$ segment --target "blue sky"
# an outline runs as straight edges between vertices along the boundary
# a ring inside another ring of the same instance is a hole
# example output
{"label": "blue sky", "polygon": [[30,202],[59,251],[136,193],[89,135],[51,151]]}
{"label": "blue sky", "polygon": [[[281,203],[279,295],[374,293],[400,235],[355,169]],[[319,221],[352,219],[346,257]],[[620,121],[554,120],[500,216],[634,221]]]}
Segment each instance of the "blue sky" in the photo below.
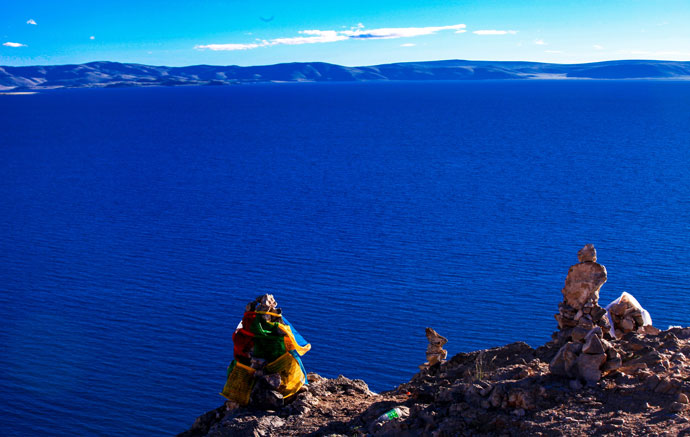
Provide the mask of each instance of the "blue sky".
{"label": "blue sky", "polygon": [[393,62],[450,59],[490,60],[520,60],[567,63],[622,59],[690,60],[690,0],[534,0],[506,1],[485,0],[407,1],[237,1],[203,0],[194,1],[126,0],[102,2],[41,0],[7,3],[0,7],[0,65],[26,65],[79,63],[102,60],[176,66],[202,64],[225,65],[260,65],[287,62],[323,61],[352,66]]}

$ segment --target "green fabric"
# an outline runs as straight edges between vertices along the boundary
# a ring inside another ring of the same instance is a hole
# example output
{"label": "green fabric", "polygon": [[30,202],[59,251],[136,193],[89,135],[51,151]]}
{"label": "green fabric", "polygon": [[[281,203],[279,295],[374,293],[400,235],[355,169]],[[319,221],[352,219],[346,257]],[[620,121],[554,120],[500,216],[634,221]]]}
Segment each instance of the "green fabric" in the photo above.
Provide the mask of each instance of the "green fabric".
{"label": "green fabric", "polygon": [[254,339],[253,356],[264,359],[270,362],[285,354],[286,351],[284,339],[284,333],[279,328],[278,323],[272,323],[264,320],[258,316],[250,328],[251,332],[255,334]]}

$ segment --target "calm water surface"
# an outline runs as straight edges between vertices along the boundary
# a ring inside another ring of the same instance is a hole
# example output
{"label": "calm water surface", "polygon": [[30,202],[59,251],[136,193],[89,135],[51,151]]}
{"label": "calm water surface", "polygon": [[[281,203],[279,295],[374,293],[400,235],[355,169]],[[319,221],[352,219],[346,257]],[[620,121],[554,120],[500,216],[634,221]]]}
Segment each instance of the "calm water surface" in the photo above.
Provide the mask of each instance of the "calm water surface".
{"label": "calm water surface", "polygon": [[690,83],[637,81],[501,81],[489,82],[317,84],[285,84],[227,87],[73,90],[46,92],[31,96],[0,96],[0,410],[1,435],[170,435],[186,429],[199,414],[218,406],[231,351],[231,334],[249,300],[272,291],[290,320],[314,346],[304,360],[309,371],[365,379],[375,391],[390,389],[411,377],[425,356],[424,327],[431,326],[450,339],[447,348],[451,354],[523,340],[536,347],[549,340],[564,278],[580,247],[592,241],[610,275],[600,294],[604,304],[628,290],[649,310],[657,326],[689,323]]}

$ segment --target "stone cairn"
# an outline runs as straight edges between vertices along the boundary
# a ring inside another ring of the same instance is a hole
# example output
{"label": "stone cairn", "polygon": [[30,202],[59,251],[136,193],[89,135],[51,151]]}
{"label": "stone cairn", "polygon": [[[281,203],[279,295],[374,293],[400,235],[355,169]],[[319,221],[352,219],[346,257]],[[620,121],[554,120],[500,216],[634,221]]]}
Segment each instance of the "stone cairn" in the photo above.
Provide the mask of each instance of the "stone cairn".
{"label": "stone cairn", "polygon": [[[250,398],[250,404],[254,406],[269,408],[280,408],[283,404],[283,396],[278,390],[282,383],[280,374],[265,374],[263,370],[267,363],[266,359],[252,356],[250,367],[256,369],[255,375],[258,379],[253,388]],[[281,308],[277,308],[277,302],[272,294],[265,294],[258,297],[246,306],[245,311],[269,312],[280,315],[282,312]],[[258,316],[265,320],[274,323],[281,320],[281,318],[268,314]]]}
{"label": "stone cairn", "polygon": [[619,339],[625,334],[629,332],[636,332],[655,335],[659,333],[659,329],[655,328],[650,324],[646,324],[642,313],[642,309],[637,302],[634,297],[627,293],[623,293],[616,303],[613,303],[608,307],[616,338]]}
{"label": "stone cairn", "polygon": [[559,330],[552,335],[554,343],[561,347],[549,366],[551,373],[594,384],[604,375],[620,367],[622,363],[621,355],[608,340],[611,340],[607,311],[598,304],[600,287],[607,281],[607,273],[605,267],[597,262],[596,250],[592,244],[586,244],[578,253],[579,263],[570,267],[562,292],[563,300],[559,305],[559,313],[555,315]]}
{"label": "stone cairn", "polygon": [[442,348],[448,341],[446,338],[437,333],[434,329],[427,327],[425,331],[428,342],[429,343],[426,352],[427,362],[419,366],[422,370],[438,363],[442,362],[446,359],[448,352]]}

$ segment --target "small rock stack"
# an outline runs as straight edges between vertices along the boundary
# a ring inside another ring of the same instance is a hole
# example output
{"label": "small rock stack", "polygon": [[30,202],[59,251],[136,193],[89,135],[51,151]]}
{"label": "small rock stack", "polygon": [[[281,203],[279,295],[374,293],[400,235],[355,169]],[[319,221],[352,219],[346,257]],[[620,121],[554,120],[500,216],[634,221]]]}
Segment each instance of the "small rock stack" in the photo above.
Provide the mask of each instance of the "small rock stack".
{"label": "small rock stack", "polygon": [[658,329],[651,326],[651,319],[646,325],[642,312],[644,311],[639,305],[633,296],[627,293],[623,293],[620,298],[608,307],[616,338],[619,339],[625,334],[629,332],[649,333],[655,335],[659,333]]}
{"label": "small rock stack", "polygon": [[441,362],[446,359],[448,352],[442,348],[449,340],[437,333],[434,329],[427,327],[425,331],[428,342],[429,343],[426,352],[427,362],[419,366],[422,370]]}
{"label": "small rock stack", "polygon": [[564,299],[559,305],[559,314],[555,315],[560,330],[552,335],[556,345],[562,346],[549,365],[550,371],[555,374],[584,381],[589,384],[595,383],[605,374],[620,367],[622,363],[621,354],[606,340],[611,338],[609,332],[610,328],[606,311],[598,303],[600,287],[607,281],[607,272],[603,265],[596,263],[596,250],[592,244],[587,244],[578,253],[579,263],[570,267],[562,292]]}

